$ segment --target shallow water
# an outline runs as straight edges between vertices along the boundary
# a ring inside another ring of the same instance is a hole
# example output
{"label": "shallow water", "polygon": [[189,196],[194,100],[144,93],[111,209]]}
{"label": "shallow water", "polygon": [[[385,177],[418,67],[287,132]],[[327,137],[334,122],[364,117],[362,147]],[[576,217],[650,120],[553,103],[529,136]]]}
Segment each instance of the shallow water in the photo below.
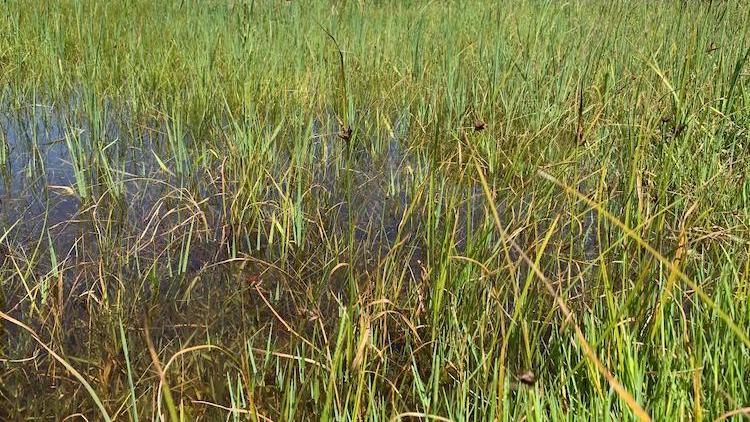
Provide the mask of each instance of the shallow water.
{"label": "shallow water", "polygon": [[[106,234],[113,243],[132,251],[147,261],[164,259],[162,250],[170,245],[160,241],[167,232],[175,240],[195,233],[186,268],[192,271],[208,266],[221,257],[266,250],[266,258],[278,257],[268,246],[268,232],[247,228],[244,233],[233,233],[245,241],[231,246],[227,243],[231,224],[226,207],[238,188],[238,181],[212,178],[224,171],[221,157],[186,177],[179,175],[167,144],[164,127],[123,130],[113,121],[108,121],[100,136],[107,146],[105,157],[93,157],[93,161],[107,158],[124,191],[113,196],[101,183],[88,187],[97,200],[83,203],[76,194],[76,180],[70,152],[65,138],[72,120],[54,107],[31,106],[20,112],[5,113],[0,120],[0,129],[6,144],[7,158],[2,166],[3,182],[0,186],[0,225],[9,231],[6,242],[12,247],[23,248],[48,234],[57,255],[96,261],[102,232],[101,216],[106,215]],[[423,192],[417,199],[418,187],[436,170],[405,148],[408,132],[408,117],[400,116],[393,120],[393,132],[383,151],[375,155],[367,148],[342,149],[334,118],[330,117],[313,121],[309,166],[301,170],[308,175],[303,185],[292,186],[287,175],[293,163],[292,156],[279,149],[268,172],[269,181],[259,195],[259,211],[264,226],[278,214],[280,205],[303,189],[319,214],[318,221],[328,233],[344,238],[351,232],[360,249],[376,261],[401,237],[410,237],[418,251],[426,233],[426,216],[422,212],[425,203],[433,199]],[[446,217],[456,217],[454,242],[457,252],[463,253],[469,235],[491,231],[484,195],[476,183],[465,187],[449,182],[438,188],[463,198],[454,210],[444,210]],[[593,259],[596,249],[594,227],[595,214],[588,212],[578,230],[583,238],[584,259]],[[527,212],[524,198],[510,203],[511,198],[503,198],[496,204],[503,219],[511,220]],[[84,122],[79,136],[86,150],[91,151],[94,142]],[[90,180],[99,180],[97,164],[90,167]],[[306,246],[312,250],[320,240],[313,235]],[[85,238],[85,254],[77,248]],[[406,210],[415,204],[407,219],[403,220]]]}
{"label": "shallow water", "polygon": [[[445,253],[472,257],[499,268],[507,264],[499,251],[479,250],[471,245],[498,243],[483,191],[476,181],[454,180],[449,173],[410,148],[408,117],[394,117],[392,134],[379,144],[364,133],[356,133],[361,141],[350,148],[337,136],[338,126],[332,116],[320,116],[310,124],[308,149],[301,163],[292,150],[274,144],[272,159],[248,156],[264,165],[263,179],[248,196],[244,171],[254,166],[228,156],[229,149],[196,161],[189,174],[180,174],[162,124],[135,128],[109,121],[97,140],[107,145],[104,156],[92,154],[95,142],[85,121],[77,133],[89,158],[90,197],[82,200],[78,196],[72,156],[64,137],[75,129],[63,111],[43,106],[0,114],[0,128],[7,152],[0,187],[1,274],[0,303],[4,311],[25,321],[71,355],[89,360],[90,377],[101,376],[97,368],[118,353],[111,330],[122,320],[135,349],[143,352],[144,319],[150,319],[150,332],[156,344],[173,348],[201,337],[237,349],[242,338],[266,338],[258,346],[284,351],[291,337],[279,320],[280,316],[304,335],[313,335],[320,326],[333,332],[340,307],[367,291],[384,270],[402,275],[389,293],[405,307],[422,306],[425,278],[430,261]],[[564,223],[557,240],[577,239],[576,259],[584,262],[596,259],[596,215],[590,212],[579,215],[581,222]],[[533,199],[505,194],[495,204],[506,228],[523,228],[533,210]],[[301,239],[284,245],[269,234],[291,202],[298,201],[305,225]],[[15,373],[3,376],[16,391],[8,394],[20,403],[33,383],[42,391],[57,387],[57,379],[30,370],[31,377]],[[9,356],[29,356],[36,348],[17,327],[1,324],[0,337],[14,338],[2,352]],[[514,240],[525,248],[532,247],[539,234],[521,230]],[[510,256],[519,268],[518,282],[526,280],[527,269],[514,249]],[[103,178],[106,166],[122,191],[110,192]],[[188,154],[201,154],[200,142],[185,134]],[[547,264],[561,273],[570,270],[571,262]],[[349,270],[330,273],[338,263],[347,263]],[[147,353],[138,357],[141,366],[150,364]],[[252,217],[237,214],[237,210],[252,209]],[[540,222],[535,229],[543,231],[547,223]],[[279,136],[300,136],[293,131]]]}

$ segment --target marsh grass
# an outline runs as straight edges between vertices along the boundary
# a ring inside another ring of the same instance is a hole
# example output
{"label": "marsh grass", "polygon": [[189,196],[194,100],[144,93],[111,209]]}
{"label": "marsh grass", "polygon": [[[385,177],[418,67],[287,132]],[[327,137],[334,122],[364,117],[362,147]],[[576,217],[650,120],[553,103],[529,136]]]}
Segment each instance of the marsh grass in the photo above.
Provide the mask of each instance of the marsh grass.
{"label": "marsh grass", "polygon": [[122,1],[5,2],[0,17],[0,167],[3,178],[0,207],[0,419],[179,420],[716,420],[747,417],[749,413],[750,171],[749,10],[739,2],[509,2],[404,2]]}

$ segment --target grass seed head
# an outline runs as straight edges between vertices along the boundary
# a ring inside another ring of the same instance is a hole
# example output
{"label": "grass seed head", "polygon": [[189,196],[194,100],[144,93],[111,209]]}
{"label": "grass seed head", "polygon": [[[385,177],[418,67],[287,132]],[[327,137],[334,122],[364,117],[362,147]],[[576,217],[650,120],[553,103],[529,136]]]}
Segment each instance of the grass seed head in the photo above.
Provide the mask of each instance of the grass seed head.
{"label": "grass seed head", "polygon": [[487,127],[486,123],[483,121],[479,119],[477,119],[474,123],[474,130],[478,132],[485,130]]}
{"label": "grass seed head", "polygon": [[353,134],[353,129],[349,126],[344,126],[340,131],[338,134],[339,137],[348,143],[351,139]]}
{"label": "grass seed head", "polygon": [[517,376],[518,380],[522,383],[529,386],[533,386],[536,382],[536,376],[534,372],[530,370],[529,370],[522,373]]}

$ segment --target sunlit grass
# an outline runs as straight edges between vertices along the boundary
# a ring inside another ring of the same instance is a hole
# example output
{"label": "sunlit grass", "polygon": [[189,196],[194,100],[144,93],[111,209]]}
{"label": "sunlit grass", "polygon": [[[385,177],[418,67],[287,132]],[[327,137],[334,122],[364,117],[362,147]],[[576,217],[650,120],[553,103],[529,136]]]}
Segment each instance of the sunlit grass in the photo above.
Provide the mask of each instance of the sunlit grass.
{"label": "sunlit grass", "polygon": [[6,2],[0,15],[0,191],[0,363],[0,419],[86,417],[90,420],[550,420],[711,420],[749,415],[750,247],[750,64],[749,10],[739,2],[627,1],[408,2],[120,1],[15,1]]}

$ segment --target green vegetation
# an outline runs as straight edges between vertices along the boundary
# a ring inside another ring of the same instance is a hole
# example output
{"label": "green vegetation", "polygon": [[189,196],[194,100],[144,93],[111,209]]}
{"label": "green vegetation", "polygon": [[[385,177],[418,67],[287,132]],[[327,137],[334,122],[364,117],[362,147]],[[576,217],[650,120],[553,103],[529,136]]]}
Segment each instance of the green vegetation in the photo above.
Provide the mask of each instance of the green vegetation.
{"label": "green vegetation", "polygon": [[708,420],[750,417],[750,28],[750,8],[738,1],[373,1],[39,1],[8,0],[0,15],[0,420],[253,420]]}

